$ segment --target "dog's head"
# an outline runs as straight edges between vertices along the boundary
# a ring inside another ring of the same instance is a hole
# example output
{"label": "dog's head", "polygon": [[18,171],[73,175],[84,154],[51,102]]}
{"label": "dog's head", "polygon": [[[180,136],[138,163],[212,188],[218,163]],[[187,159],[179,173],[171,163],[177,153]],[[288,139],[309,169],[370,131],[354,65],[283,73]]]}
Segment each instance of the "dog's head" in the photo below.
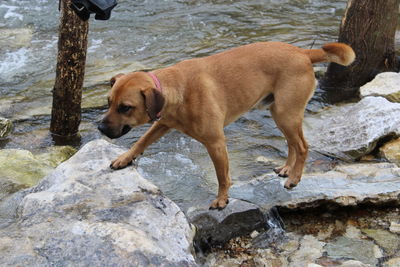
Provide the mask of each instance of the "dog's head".
{"label": "dog's head", "polygon": [[164,104],[164,98],[160,92],[154,88],[154,84],[148,74],[144,72],[134,72],[136,73],[125,74],[118,74],[110,79],[111,89],[108,98],[108,110],[98,127],[101,132],[110,138],[117,138],[127,133],[133,127],[157,120],[157,115],[161,110]]}

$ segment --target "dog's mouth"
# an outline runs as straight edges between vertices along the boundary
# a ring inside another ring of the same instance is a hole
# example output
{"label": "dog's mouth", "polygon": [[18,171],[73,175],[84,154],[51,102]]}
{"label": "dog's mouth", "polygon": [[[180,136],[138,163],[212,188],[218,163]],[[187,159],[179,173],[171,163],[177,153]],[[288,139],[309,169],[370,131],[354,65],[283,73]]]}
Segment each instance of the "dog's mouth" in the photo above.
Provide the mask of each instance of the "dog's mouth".
{"label": "dog's mouth", "polygon": [[124,125],[123,129],[122,127],[121,135],[119,136],[122,136],[129,132],[132,128],[132,127],[128,125]]}
{"label": "dog's mouth", "polygon": [[100,123],[98,127],[99,131],[103,134],[112,139],[118,138],[124,135],[130,131],[132,127],[128,125],[124,125],[121,130],[117,132],[103,123]]}

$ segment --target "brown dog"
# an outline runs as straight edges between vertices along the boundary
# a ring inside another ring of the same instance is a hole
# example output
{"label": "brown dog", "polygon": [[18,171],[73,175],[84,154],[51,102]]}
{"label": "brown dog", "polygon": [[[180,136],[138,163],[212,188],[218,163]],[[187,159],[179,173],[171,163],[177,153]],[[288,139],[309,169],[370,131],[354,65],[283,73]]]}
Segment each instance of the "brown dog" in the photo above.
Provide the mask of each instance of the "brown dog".
{"label": "brown dog", "polygon": [[350,65],[356,57],[351,47],[341,43],[326,44],[320,49],[302,49],[288,44],[276,42],[266,42],[246,45],[207,57],[182,61],[178,64],[149,73],[143,72],[135,72],[124,75],[120,74],[111,79],[112,87],[109,96],[109,109],[98,129],[110,138],[117,138],[129,131],[131,127],[155,121],[152,126],[130,149],[111,163],[111,168],[116,169],[124,168],[140,155],[147,147],[169,131],[174,128],[196,139],[206,147],[215,167],[219,185],[217,198],[212,202],[210,208],[223,209],[228,202],[228,191],[231,183],[227,150],[223,128],[264,99],[273,99],[270,109],[275,122],[286,138],[288,146],[288,158],[285,165],[275,170],[280,176],[289,176],[284,187],[289,189],[297,185],[300,181],[309,146],[303,136],[302,125],[305,107],[314,92],[315,82],[312,64],[319,62],[335,62],[342,65]]}

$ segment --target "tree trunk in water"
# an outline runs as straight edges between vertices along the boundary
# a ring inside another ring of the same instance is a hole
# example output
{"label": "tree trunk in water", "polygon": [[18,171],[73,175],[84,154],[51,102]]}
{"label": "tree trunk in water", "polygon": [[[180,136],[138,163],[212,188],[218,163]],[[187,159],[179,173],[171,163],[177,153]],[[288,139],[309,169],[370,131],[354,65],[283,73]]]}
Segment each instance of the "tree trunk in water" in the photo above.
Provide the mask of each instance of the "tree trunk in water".
{"label": "tree trunk in water", "polygon": [[82,21],[70,7],[71,0],[61,0],[60,5],[60,22],[59,29],[58,52],[56,71],[56,78],[53,90],[53,100],[51,122],[50,129],[51,133],[57,136],[71,137],[77,135],[81,118],[81,108],[82,88],[84,76],[87,47],[88,21]]}
{"label": "tree trunk in water", "polygon": [[396,27],[398,18],[399,4],[400,0],[348,0],[346,11],[341,23],[338,41],[348,44],[353,48],[356,54],[356,59],[354,63],[347,67],[342,66],[335,63],[330,63],[326,73],[321,82],[321,88],[326,90],[331,101],[336,102],[358,96],[359,87],[372,80],[378,73],[386,71],[394,71],[398,69],[398,65],[396,57],[394,44]]}

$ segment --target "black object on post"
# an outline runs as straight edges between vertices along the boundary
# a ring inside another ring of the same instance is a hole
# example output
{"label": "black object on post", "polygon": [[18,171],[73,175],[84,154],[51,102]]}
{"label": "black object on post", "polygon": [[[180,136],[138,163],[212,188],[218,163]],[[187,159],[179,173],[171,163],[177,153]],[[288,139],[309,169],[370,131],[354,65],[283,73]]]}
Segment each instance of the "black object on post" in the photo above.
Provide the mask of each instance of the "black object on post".
{"label": "black object on post", "polygon": [[110,18],[111,14],[111,10],[117,5],[117,1],[115,0],[72,0],[71,8],[72,8],[81,19],[85,21],[89,19],[90,15],[90,14],[94,13],[95,15],[95,19],[98,20],[107,20]]}

